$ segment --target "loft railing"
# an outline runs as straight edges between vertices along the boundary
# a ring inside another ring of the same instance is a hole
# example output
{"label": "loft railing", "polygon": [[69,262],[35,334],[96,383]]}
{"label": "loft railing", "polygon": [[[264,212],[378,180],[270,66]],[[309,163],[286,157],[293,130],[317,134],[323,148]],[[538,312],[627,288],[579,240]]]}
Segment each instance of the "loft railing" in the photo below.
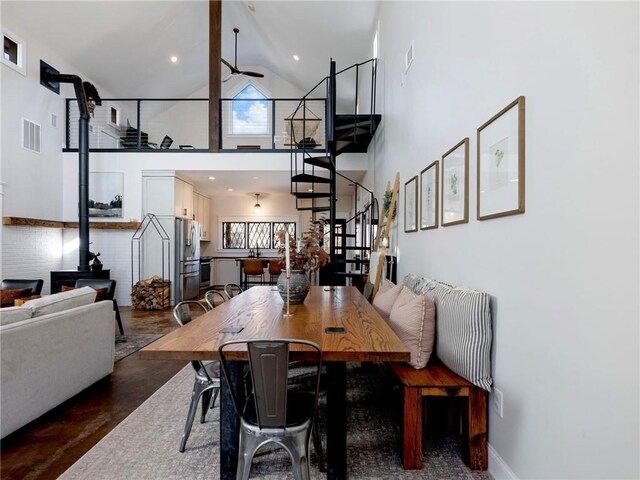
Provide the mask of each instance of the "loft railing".
{"label": "loft railing", "polygon": [[[121,152],[144,152],[209,151],[209,99],[102,99],[102,105],[97,105],[90,121],[89,146],[92,151]],[[260,152],[289,151],[292,147],[297,148],[298,141],[292,138],[290,126],[299,122],[294,113],[301,99],[235,99],[220,99],[219,125],[220,151],[231,152],[255,151]],[[326,149],[326,99],[307,99],[306,122],[302,122],[309,130],[313,125],[313,136],[305,129],[307,139],[306,148],[313,147],[317,152]],[[78,147],[78,110],[75,98],[66,99],[66,142],[65,151],[76,151]]]}

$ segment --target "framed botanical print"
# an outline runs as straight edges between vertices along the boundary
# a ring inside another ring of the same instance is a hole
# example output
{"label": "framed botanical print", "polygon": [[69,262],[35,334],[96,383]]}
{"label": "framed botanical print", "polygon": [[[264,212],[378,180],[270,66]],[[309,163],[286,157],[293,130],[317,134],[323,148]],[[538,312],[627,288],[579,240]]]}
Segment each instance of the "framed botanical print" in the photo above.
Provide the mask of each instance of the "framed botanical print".
{"label": "framed botanical print", "polygon": [[404,198],[405,202],[404,207],[404,232],[414,232],[418,230],[418,206],[417,202],[418,192],[418,177],[415,176],[405,183],[404,192]]}
{"label": "framed botanical print", "polygon": [[525,97],[521,96],[506,107],[480,127],[477,132],[477,220],[482,220],[523,213],[525,208]]}
{"label": "framed botanical print", "polygon": [[420,229],[423,230],[438,228],[439,202],[439,161],[436,160],[420,172]]}
{"label": "framed botanical print", "polygon": [[468,194],[469,184],[468,179],[469,143],[469,139],[465,138],[444,154],[442,158],[441,211],[441,222],[443,227],[464,223],[468,223]]}

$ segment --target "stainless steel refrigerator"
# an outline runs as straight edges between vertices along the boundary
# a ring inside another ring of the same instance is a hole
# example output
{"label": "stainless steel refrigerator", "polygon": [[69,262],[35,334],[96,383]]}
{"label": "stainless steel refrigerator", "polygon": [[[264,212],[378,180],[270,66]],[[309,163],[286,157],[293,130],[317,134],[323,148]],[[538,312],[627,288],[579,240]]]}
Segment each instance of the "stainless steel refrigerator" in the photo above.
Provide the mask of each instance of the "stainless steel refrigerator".
{"label": "stainless steel refrigerator", "polygon": [[175,223],[176,240],[175,238],[176,252],[175,258],[176,262],[175,270],[176,274],[175,302],[186,300],[197,299],[199,294],[200,278],[200,248],[201,228],[198,222],[191,220],[176,218]]}

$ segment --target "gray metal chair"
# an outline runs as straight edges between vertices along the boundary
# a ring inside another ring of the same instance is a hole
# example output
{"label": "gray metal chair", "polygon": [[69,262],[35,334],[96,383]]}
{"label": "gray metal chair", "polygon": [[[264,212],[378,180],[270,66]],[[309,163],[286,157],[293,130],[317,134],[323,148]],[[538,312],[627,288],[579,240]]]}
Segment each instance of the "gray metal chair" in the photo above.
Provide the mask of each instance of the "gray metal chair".
{"label": "gray metal chair", "polygon": [[[195,360],[190,362],[195,371],[195,380],[185,428],[181,441],[179,451],[184,452],[187,442],[197,410],[200,397],[202,397],[202,406],[201,423],[205,422],[206,413],[209,408],[213,409],[217,397],[219,393],[220,383],[220,366],[219,362],[213,362],[206,364],[199,360]],[[174,306],[173,314],[176,321],[182,326],[188,323],[192,320],[191,309],[193,307],[201,313],[207,313],[206,307],[199,302],[191,300],[180,302]]]}
{"label": "gray metal chair", "polygon": [[[254,453],[265,444],[273,441],[285,448],[291,457],[296,480],[306,480],[310,479],[309,460],[309,444],[313,436],[314,446],[319,458],[320,469],[324,470],[322,450],[316,419],[322,356],[320,347],[311,341],[289,339],[246,339],[224,342],[219,348],[222,369],[228,385],[236,412],[240,419],[240,432],[237,473],[236,479],[248,480]],[[244,399],[238,398],[236,391],[231,385],[225,349],[238,344],[245,344],[249,354],[249,387]],[[305,362],[306,368],[311,369],[313,382],[299,383],[292,388],[289,381],[290,371],[290,351],[295,351]]]}
{"label": "gray metal chair", "polygon": [[226,295],[228,299],[230,299],[234,297],[234,296],[243,292],[243,289],[238,285],[233,283],[229,283],[224,286],[224,292]]}
{"label": "gray metal chair", "polygon": [[215,295],[219,296],[222,300],[222,302],[226,302],[227,298],[224,294],[217,290],[209,290],[204,294],[204,298],[210,310],[214,308],[215,308]]}

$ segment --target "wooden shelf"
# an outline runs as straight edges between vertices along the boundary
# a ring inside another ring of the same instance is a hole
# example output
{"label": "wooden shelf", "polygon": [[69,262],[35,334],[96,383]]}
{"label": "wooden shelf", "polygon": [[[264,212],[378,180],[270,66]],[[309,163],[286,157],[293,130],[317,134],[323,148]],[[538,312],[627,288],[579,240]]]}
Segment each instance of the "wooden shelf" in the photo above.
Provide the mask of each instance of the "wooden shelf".
{"label": "wooden shelf", "polygon": [[[7,217],[3,217],[3,225],[16,226],[38,227],[59,228],[79,228],[79,222],[67,222],[38,219],[19,217]],[[134,230],[138,228],[141,223],[136,221],[130,222],[102,222],[90,221],[89,225],[90,229],[128,230]]]}

